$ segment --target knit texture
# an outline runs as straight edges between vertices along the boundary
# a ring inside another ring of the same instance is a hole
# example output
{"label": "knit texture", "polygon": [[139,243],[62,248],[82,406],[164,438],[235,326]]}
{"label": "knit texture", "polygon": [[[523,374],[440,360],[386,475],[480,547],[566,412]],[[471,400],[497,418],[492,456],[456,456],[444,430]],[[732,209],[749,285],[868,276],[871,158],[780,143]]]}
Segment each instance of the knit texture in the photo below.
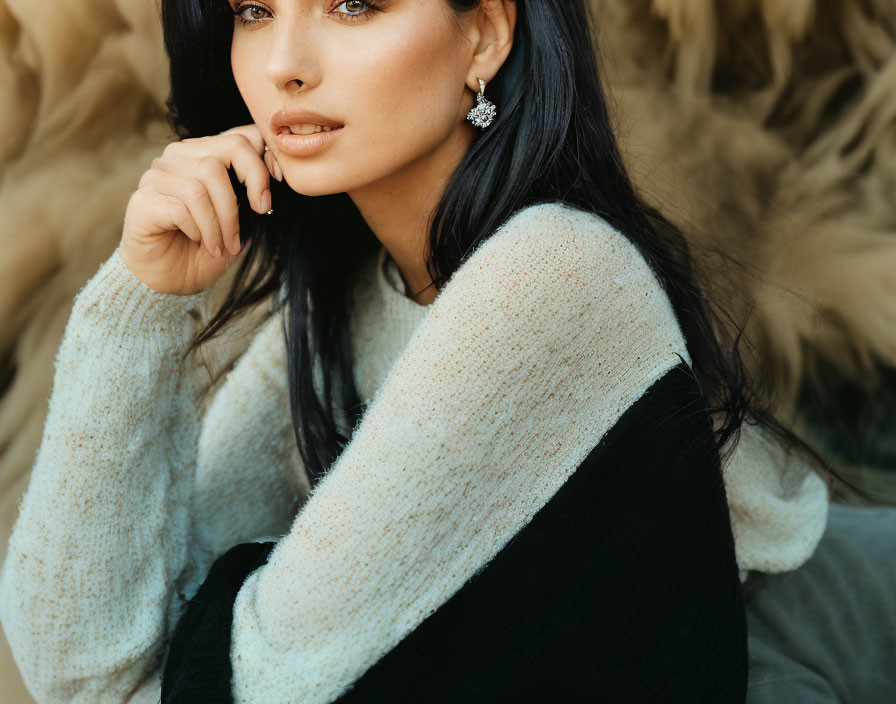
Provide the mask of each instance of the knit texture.
{"label": "knit texture", "polygon": [[[515,704],[522,701],[600,701],[629,704],[745,701],[748,675],[746,613],[739,579],[722,474],[705,398],[691,369],[683,361],[668,371],[624,412],[570,477],[519,532],[450,597],[336,699],[341,704],[430,702],[434,704]],[[198,701],[233,703],[230,650],[233,603],[243,580],[268,559],[275,542],[238,544],[218,559],[172,635],[162,683],[162,704],[193,704]],[[643,442],[647,427],[651,441]]]}
{"label": "knit texture", "polygon": [[[514,215],[474,251],[431,305],[422,307],[404,295],[384,249],[357,281],[351,325],[357,387],[370,407],[326,477],[309,493],[291,434],[281,322],[268,320],[202,415],[191,374],[181,373],[175,360],[195,331],[204,294],[180,297],[154,293],[125,268],[117,250],[78,295],[59,351],[45,432],[0,576],[0,617],[27,687],[39,701],[158,701],[160,668],[171,631],[216,557],[239,542],[276,540],[269,562],[249,575],[236,597],[231,628],[234,700],[328,702],[431,614],[517,534],[559,489],[626,409],[675,364],[690,359],[671,304],[635,246],[600,217],[559,203],[530,206]],[[771,571],[793,569],[808,558],[823,532],[828,498],[822,480],[755,433],[748,432],[724,472],[739,567]]]}
{"label": "knit texture", "polygon": [[[741,425],[739,440],[723,468],[739,565],[744,575],[749,570],[776,573],[797,569],[812,555],[825,529],[829,499],[827,487],[805,456],[784,447],[764,428],[748,423]],[[369,399],[405,347],[412,332],[425,317],[430,307],[419,305],[406,295],[406,288],[396,265],[384,247],[361,275],[355,298],[358,313],[352,319],[352,337],[356,359],[356,377],[362,399]]]}

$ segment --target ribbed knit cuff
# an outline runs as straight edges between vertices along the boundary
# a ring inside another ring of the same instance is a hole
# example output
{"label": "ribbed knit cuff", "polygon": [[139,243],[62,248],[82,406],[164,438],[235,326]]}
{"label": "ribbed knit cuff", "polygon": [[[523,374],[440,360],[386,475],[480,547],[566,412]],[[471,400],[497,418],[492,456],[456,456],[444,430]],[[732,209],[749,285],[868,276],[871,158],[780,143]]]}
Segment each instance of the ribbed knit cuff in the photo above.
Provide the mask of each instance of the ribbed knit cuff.
{"label": "ribbed knit cuff", "polygon": [[166,294],[156,291],[144,283],[127,267],[117,247],[110,257],[102,264],[97,272],[81,289],[75,299],[72,316],[93,326],[98,326],[115,339],[143,338],[152,348],[161,349],[184,346],[193,337],[205,311],[205,304],[210,288],[191,295]]}

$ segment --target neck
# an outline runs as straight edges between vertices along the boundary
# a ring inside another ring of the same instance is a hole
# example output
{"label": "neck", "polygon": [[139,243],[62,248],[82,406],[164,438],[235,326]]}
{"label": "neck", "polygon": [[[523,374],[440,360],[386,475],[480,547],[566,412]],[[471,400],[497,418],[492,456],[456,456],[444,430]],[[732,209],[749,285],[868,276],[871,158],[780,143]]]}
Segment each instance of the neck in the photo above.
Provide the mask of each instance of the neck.
{"label": "neck", "polygon": [[433,214],[446,185],[476,136],[474,127],[461,123],[447,140],[399,171],[347,193],[368,225],[395,262],[407,287],[410,298],[421,305],[429,305],[434,301],[438,293],[426,268],[426,254]]}

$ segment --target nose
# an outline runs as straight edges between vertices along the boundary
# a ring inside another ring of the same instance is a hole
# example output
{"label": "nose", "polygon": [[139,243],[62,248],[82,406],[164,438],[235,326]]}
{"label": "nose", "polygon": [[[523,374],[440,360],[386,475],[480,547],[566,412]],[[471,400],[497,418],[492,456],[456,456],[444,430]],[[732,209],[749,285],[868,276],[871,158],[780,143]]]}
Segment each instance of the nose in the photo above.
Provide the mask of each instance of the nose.
{"label": "nose", "polygon": [[311,88],[321,81],[320,42],[316,40],[317,29],[312,18],[301,11],[296,12],[282,11],[278,16],[273,28],[273,38],[266,67],[267,76],[279,90],[288,95]]}

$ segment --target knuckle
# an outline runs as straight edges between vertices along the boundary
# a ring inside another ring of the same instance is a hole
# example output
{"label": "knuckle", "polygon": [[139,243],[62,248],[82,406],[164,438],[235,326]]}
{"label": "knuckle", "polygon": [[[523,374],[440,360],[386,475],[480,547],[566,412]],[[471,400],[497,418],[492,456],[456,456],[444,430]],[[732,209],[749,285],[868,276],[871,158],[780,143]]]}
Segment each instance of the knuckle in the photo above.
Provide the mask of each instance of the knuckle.
{"label": "knuckle", "polygon": [[178,222],[181,218],[181,214],[182,212],[179,206],[179,203],[169,200],[164,203],[164,208],[167,218],[173,222]]}
{"label": "knuckle", "polygon": [[202,183],[198,179],[189,178],[186,187],[186,191],[190,199],[199,199],[204,195],[205,189]]}
{"label": "knuckle", "polygon": [[234,149],[245,149],[247,148],[252,149],[252,145],[249,139],[244,135],[240,133],[233,133],[231,136]]}
{"label": "knuckle", "polygon": [[164,173],[157,169],[149,169],[143,173],[138,184],[139,187],[146,189],[152,188],[153,184],[157,181],[158,177]]}
{"label": "knuckle", "polygon": [[181,201],[177,199],[167,199],[166,202],[167,211],[169,215],[176,219],[179,219],[188,211],[186,205]]}
{"label": "knuckle", "polygon": [[190,217],[189,209],[180,201],[170,204],[168,215],[171,221],[177,225],[183,232],[191,232],[196,229]]}
{"label": "knuckle", "polygon": [[198,171],[204,176],[208,177],[215,176],[220,173],[223,165],[218,159],[212,156],[202,156],[198,163]]}
{"label": "knuckle", "polygon": [[127,205],[127,209],[129,209],[136,206],[144,197],[143,192],[142,194],[143,189],[139,186],[129,197]]}

